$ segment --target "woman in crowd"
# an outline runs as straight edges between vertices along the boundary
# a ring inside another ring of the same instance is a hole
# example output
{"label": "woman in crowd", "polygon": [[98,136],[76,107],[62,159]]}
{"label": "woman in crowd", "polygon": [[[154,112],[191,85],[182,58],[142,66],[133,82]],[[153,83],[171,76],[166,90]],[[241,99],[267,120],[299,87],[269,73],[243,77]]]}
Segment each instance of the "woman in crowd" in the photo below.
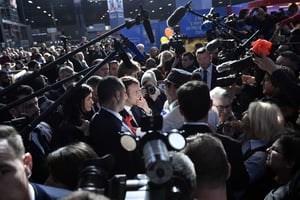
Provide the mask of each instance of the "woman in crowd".
{"label": "woman in crowd", "polygon": [[59,146],[59,147],[70,144],[70,143],[80,141],[84,141],[88,135],[89,125],[89,121],[85,120],[84,116],[87,112],[91,111],[93,103],[92,96],[92,91],[93,91],[91,87],[85,84],[84,84],[74,90],[68,97],[67,97],[63,103],[63,120],[59,126],[58,134],[54,136],[56,136],[57,138],[54,137],[54,146]]}
{"label": "woman in crowd", "polygon": [[273,144],[272,146],[267,149],[267,155],[266,164],[275,174],[275,180],[279,186],[271,191],[265,198],[265,200],[275,200],[284,199],[293,200],[300,199],[300,181],[300,137],[299,133],[289,129],[284,132]]}
{"label": "woman in crowd", "polygon": [[265,151],[275,139],[283,128],[283,117],[281,112],[279,108],[274,104],[259,101],[250,103],[248,110],[244,114],[242,121],[244,132],[244,138],[242,141],[242,148],[244,159],[244,163],[249,175],[249,180],[250,184],[254,184],[262,178],[265,172],[265,161],[267,155]]}

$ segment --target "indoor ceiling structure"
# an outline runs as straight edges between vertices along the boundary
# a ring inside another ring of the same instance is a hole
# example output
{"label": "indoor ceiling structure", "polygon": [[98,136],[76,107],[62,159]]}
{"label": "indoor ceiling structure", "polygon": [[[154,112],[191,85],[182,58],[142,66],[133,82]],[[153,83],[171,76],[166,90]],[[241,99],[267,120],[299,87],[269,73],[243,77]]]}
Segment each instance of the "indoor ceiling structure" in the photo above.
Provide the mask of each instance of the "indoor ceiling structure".
{"label": "indoor ceiling structure", "polygon": [[[26,24],[30,24],[32,28],[64,26],[72,25],[76,24],[76,17],[78,17],[77,13],[81,10],[82,16],[85,22],[85,25],[88,26],[94,24],[103,23],[109,26],[109,17],[107,4],[107,0],[23,0],[24,19],[20,19]],[[142,5],[145,10],[147,10],[150,16],[150,19],[157,20],[163,20],[167,19],[170,14],[175,10],[175,0],[123,0],[124,4],[124,14],[125,18],[134,18],[138,14],[140,5]],[[74,2],[79,2],[80,7],[75,6]]]}

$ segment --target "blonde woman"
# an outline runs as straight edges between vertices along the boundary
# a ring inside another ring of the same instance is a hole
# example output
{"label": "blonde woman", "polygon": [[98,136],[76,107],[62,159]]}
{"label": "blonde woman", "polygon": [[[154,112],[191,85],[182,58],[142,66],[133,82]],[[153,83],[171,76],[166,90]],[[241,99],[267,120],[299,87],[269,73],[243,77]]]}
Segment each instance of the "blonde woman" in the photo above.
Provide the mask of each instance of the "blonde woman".
{"label": "blonde woman", "polygon": [[279,133],[283,128],[283,117],[281,112],[277,105],[265,102],[258,101],[250,103],[248,110],[244,113],[242,121],[244,130],[244,139],[242,142],[242,149],[244,157],[244,163],[249,175],[249,180],[250,184],[259,181],[263,176],[265,172],[265,162],[267,154],[265,149],[275,140]]}

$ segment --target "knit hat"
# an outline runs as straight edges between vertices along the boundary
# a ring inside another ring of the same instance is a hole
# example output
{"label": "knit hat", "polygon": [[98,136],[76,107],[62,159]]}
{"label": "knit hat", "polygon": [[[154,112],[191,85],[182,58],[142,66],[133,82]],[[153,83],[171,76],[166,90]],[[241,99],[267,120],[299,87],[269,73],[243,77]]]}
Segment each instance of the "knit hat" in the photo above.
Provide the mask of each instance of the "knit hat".
{"label": "knit hat", "polygon": [[157,80],[155,74],[152,70],[147,70],[143,75],[141,79],[141,84],[142,86],[148,81],[152,81],[156,86],[157,84]]}

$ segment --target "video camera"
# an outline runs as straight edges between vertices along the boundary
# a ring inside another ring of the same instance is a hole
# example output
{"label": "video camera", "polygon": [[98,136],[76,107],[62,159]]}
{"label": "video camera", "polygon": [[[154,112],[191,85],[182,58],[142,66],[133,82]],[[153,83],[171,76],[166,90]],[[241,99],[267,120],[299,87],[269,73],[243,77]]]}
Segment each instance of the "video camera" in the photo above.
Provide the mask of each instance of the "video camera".
{"label": "video camera", "polygon": [[187,36],[183,34],[180,34],[180,26],[178,25],[177,24],[174,28],[174,33],[172,37],[170,38],[169,39],[169,43],[168,43],[175,51],[176,55],[182,55],[185,51],[184,44],[184,40],[188,39],[187,38]]}
{"label": "video camera", "polygon": [[170,152],[167,150],[173,150],[178,151],[185,147],[186,142],[182,135],[177,131],[163,134],[160,131],[162,127],[162,116],[144,117],[141,123],[141,129],[147,133],[141,138],[134,138],[130,135],[124,134],[120,142],[127,151],[133,151],[137,148],[143,158],[145,166],[146,174],[141,174],[132,180],[128,180],[126,175],[119,174],[111,176],[109,173],[114,164],[114,160],[112,156],[108,155],[104,157],[88,161],[83,167],[80,174],[78,189],[91,191],[105,195],[112,199],[131,199],[164,200],[176,200],[191,199],[190,195],[196,184],[195,173],[193,165],[187,156],[178,152]]}

